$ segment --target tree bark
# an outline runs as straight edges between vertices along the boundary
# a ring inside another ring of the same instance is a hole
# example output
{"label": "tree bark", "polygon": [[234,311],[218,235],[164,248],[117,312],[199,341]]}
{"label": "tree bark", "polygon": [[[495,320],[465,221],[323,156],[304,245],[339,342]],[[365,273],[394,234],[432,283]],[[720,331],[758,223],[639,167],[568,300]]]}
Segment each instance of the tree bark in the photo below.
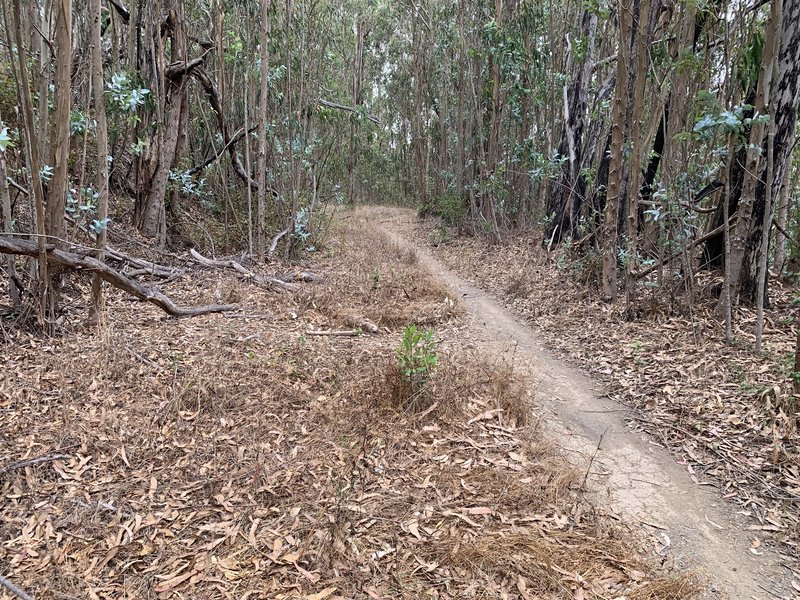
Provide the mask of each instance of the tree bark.
{"label": "tree bark", "polygon": [[[13,233],[10,195],[8,185],[6,164],[6,160],[4,152],[0,151],[0,227],[0,235]],[[19,305],[21,300],[20,295],[20,291],[17,286],[15,261],[13,256],[7,256],[5,262],[3,269],[8,279],[8,292],[10,300],[14,306]],[[0,120],[0,131],[3,126],[2,120]]]}
{"label": "tree bark", "polygon": [[269,12],[270,0],[261,0],[261,59],[260,82],[259,117],[258,171],[257,178],[258,184],[256,226],[256,244],[258,260],[262,262],[266,259],[266,235],[265,230],[266,206],[266,184],[268,125],[269,121],[268,108],[269,86],[269,70],[270,54],[269,50],[270,24]]}
{"label": "tree bark", "polygon": [[[169,21],[171,29],[172,52],[170,68],[176,67],[182,75],[167,76],[168,69],[157,68],[157,71],[163,73],[161,77],[162,100],[164,108],[162,113],[163,127],[159,137],[157,165],[145,200],[139,223],[139,230],[145,237],[154,238],[158,236],[163,240],[166,227],[164,220],[165,212],[165,200],[170,171],[174,161],[180,132],[182,97],[185,92],[185,73],[188,72],[187,59],[186,36],[182,3],[177,3],[170,13]],[[163,62],[163,56],[156,59]]]}
{"label": "tree bark", "polygon": [[37,295],[38,299],[37,318],[41,327],[46,327],[45,316],[56,308],[48,305],[52,295],[49,293],[50,279],[45,251],[46,245],[46,225],[44,193],[41,176],[42,165],[37,141],[35,137],[36,128],[28,72],[27,55],[23,41],[20,0],[13,0],[14,30],[17,48],[18,74],[18,96],[21,100],[24,128],[24,142],[34,202],[35,229],[37,234],[37,254],[32,255],[38,257],[38,286]]}
{"label": "tree bark", "polygon": [[[765,123],[761,122],[752,126],[748,148],[746,154],[742,195],[737,207],[738,218],[731,242],[731,256],[730,283],[735,300],[740,290],[740,279],[747,251],[747,241],[754,227],[754,207],[756,203],[756,191],[761,162],[761,150],[764,146]],[[759,75],[755,107],[756,115],[769,114],[770,98],[774,61],[780,40],[781,0],[776,0],[772,3],[770,16],[765,35],[765,42]]]}
{"label": "tree bark", "polygon": [[650,61],[649,44],[651,40],[650,17],[651,0],[642,0],[640,10],[635,14],[634,29],[635,40],[634,47],[635,56],[629,68],[629,73],[633,73],[633,81],[628,83],[632,99],[629,123],[632,146],[630,170],[627,192],[627,222],[626,233],[627,243],[626,284],[626,303],[629,311],[633,309],[635,301],[636,273],[637,269],[639,197],[643,158],[642,153],[643,143],[641,129],[642,114],[644,109],[644,95]]}
{"label": "tree bark", "polygon": [[563,163],[557,179],[551,183],[548,198],[547,215],[554,217],[545,232],[544,239],[557,243],[567,237],[577,238],[581,208],[586,192],[586,182],[582,174],[587,156],[591,158],[591,149],[586,147],[584,137],[588,112],[588,101],[592,70],[597,21],[597,16],[587,10],[582,15],[581,35],[588,45],[582,60],[576,59],[568,37],[567,45],[573,65],[573,73],[571,82],[563,86],[563,106],[564,120],[558,154],[567,158]]}
{"label": "tree bark", "polygon": [[[99,195],[97,220],[100,225],[97,231],[96,245],[98,249],[97,257],[100,262],[104,260],[107,237],[107,226],[109,191],[108,184],[109,178],[107,121],[105,107],[103,69],[101,47],[101,0],[91,0],[91,28],[92,32],[90,49],[94,106],[95,110],[97,150],[97,191]],[[97,321],[104,307],[104,299],[102,289],[102,278],[96,273],[92,281],[92,303],[89,316],[90,321]]]}
{"label": "tree bark", "polygon": [[54,125],[52,145],[53,149],[52,159],[53,175],[49,190],[46,211],[46,226],[47,234],[57,239],[64,239],[66,235],[64,213],[69,182],[68,166],[70,145],[72,42],[72,0],[56,0],[56,42],[57,52],[56,61]]}
{"label": "tree bark", "polygon": [[631,34],[633,26],[633,13],[639,6],[638,0],[619,0],[618,5],[619,33],[619,47],[611,135],[611,150],[605,211],[602,250],[602,291],[605,299],[613,301],[617,296],[617,250],[619,213],[621,202],[623,177],[622,160],[625,140],[627,139],[628,91],[629,69],[631,49]]}

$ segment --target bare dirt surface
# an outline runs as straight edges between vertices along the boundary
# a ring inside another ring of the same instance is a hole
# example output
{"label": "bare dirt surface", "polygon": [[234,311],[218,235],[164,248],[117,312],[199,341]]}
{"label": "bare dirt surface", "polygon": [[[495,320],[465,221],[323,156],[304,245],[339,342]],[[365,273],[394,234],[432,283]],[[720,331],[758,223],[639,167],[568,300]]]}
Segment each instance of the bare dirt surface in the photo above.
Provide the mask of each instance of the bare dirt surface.
{"label": "bare dirt surface", "polygon": [[468,283],[438,262],[426,249],[411,241],[415,216],[407,209],[375,209],[374,219],[400,242],[414,247],[422,264],[460,298],[468,313],[466,319],[476,347],[513,357],[515,368],[530,372],[539,382],[538,401],[549,416],[545,423],[579,467],[589,473],[587,481],[599,503],[628,522],[643,527],[654,541],[654,551],[670,556],[678,566],[699,568],[711,583],[705,597],[740,599],[794,598],[790,571],[782,566],[780,555],[761,547],[753,548],[747,522],[717,496],[716,490],[696,485],[687,471],[668,451],[644,434],[630,430],[624,419],[627,407],[604,397],[602,389],[579,370],[552,356],[541,344],[534,329],[519,320],[486,292]]}

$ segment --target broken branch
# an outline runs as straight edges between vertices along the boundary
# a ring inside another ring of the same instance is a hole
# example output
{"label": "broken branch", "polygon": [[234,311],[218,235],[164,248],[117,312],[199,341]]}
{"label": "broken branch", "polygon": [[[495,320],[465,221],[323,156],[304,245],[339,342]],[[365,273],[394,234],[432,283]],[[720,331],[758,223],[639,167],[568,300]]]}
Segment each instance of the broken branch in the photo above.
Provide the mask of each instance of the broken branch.
{"label": "broken branch", "polygon": [[202,255],[195,249],[191,249],[190,254],[198,263],[204,266],[215,268],[231,269],[239,273],[249,280],[268,287],[276,287],[291,290],[296,290],[297,286],[277,278],[259,275],[247,269],[239,263],[233,260],[216,260],[207,258]]}
{"label": "broken branch", "polygon": [[[91,256],[81,256],[74,253],[56,249],[54,245],[50,244],[46,246],[47,263],[74,270],[95,273],[114,287],[122,290],[137,298],[154,304],[172,317],[185,317],[230,311],[235,309],[235,305],[208,305],[191,308],[178,307],[171,299],[159,291],[142,285]],[[0,238],[0,253],[37,257],[39,253],[36,243],[25,240],[13,240],[6,238]]]}
{"label": "broken branch", "polygon": [[4,467],[0,468],[0,476],[14,470],[51,462],[63,459],[71,458],[71,456],[67,454],[56,454],[52,455],[17,461],[9,464]]}

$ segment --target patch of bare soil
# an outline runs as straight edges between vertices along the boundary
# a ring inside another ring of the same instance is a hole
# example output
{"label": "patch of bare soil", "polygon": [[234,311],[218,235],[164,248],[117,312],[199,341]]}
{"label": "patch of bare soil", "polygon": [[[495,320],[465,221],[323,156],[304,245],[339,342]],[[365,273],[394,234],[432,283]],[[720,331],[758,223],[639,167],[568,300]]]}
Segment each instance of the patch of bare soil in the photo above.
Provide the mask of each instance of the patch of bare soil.
{"label": "patch of bare soil", "polygon": [[[108,321],[99,331],[80,327],[89,295],[75,296],[61,337],[51,340],[5,329],[0,387],[0,576],[37,598],[490,598],[579,598],[676,599],[693,597],[701,588],[696,576],[652,561],[650,541],[594,509],[581,492],[583,478],[548,441],[530,397],[535,385],[496,358],[485,357],[467,341],[459,302],[408,252],[358,214],[345,214],[334,238],[308,267],[325,279],[279,295],[218,272],[195,273],[170,284],[168,291],[185,304],[218,301],[238,303],[241,312],[182,320],[164,319],[156,309],[110,291]],[[412,322],[435,326],[439,366],[421,388],[404,386],[395,355],[405,325]],[[356,330],[359,336],[323,335]],[[0,598],[13,597],[1,585]]]}
{"label": "patch of bare soil", "polygon": [[737,315],[737,345],[726,347],[713,312],[713,298],[699,304],[685,317],[677,310],[669,314],[651,298],[642,298],[654,311],[637,321],[626,320],[623,308],[602,303],[590,288],[574,280],[580,267],[558,252],[548,256],[534,239],[519,237],[494,247],[475,239],[450,237],[449,232],[433,222],[419,223],[409,211],[384,212],[398,229],[430,250],[435,257],[483,289],[490,290],[502,305],[535,325],[537,342],[605,382],[605,393],[610,401],[620,401],[636,410],[614,409],[631,430],[646,430],[654,436],[651,443],[670,448],[697,486],[718,486],[721,497],[736,503],[736,516],[749,539],[749,553],[761,557],[765,541],[778,541],[776,560],[794,570],[794,580],[784,594],[800,593],[800,577],[796,567],[800,494],[797,397],[793,396],[787,362],[793,351],[794,335],[789,325],[796,312],[785,290],[775,290],[772,314],[787,316],[786,322],[767,321],[764,358],[751,353],[754,316],[743,308]]}

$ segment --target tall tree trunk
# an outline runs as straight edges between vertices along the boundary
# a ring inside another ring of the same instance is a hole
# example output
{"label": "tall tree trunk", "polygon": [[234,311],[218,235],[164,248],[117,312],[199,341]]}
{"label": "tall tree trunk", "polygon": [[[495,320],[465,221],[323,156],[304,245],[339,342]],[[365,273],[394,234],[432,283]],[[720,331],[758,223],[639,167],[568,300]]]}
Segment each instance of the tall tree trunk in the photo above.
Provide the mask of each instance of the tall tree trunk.
{"label": "tall tree trunk", "polygon": [[17,95],[22,105],[25,152],[29,170],[35,209],[35,227],[37,235],[38,265],[38,297],[37,318],[41,327],[47,328],[45,316],[56,308],[48,305],[48,300],[53,298],[49,292],[50,282],[47,262],[46,243],[46,223],[44,193],[41,176],[42,163],[39,152],[39,146],[35,137],[36,128],[28,72],[28,59],[23,40],[20,0],[13,0],[14,29],[18,67],[18,86]]}
{"label": "tall tree trunk", "polygon": [[[354,108],[357,109],[363,104],[362,89],[364,70],[364,43],[366,35],[366,23],[363,16],[358,15],[356,24],[352,98]],[[357,143],[358,120],[359,114],[350,114],[350,126],[349,151],[347,159],[348,181],[348,201],[351,206],[355,204],[355,169],[357,165],[358,154]]]}
{"label": "tall tree trunk", "polygon": [[412,123],[412,139],[417,182],[417,201],[420,206],[425,207],[428,201],[427,176],[425,165],[426,160],[426,141],[424,136],[422,112],[424,108],[423,95],[425,85],[424,64],[425,66],[424,47],[421,39],[418,8],[415,12],[412,27],[413,59],[414,94],[414,103]]}
{"label": "tall tree trunk", "polygon": [[631,34],[633,27],[633,13],[639,6],[638,0],[619,0],[618,5],[619,33],[619,50],[617,60],[617,70],[613,109],[611,137],[611,155],[610,159],[602,245],[602,288],[604,299],[615,300],[617,296],[617,249],[619,212],[621,203],[623,176],[622,162],[625,139],[627,139],[628,93],[628,84],[631,47]]}
{"label": "tall tree trunk", "polygon": [[[91,57],[92,84],[93,88],[92,92],[95,110],[97,150],[97,190],[99,194],[97,219],[99,226],[96,230],[97,236],[96,244],[98,249],[97,258],[103,262],[107,236],[109,187],[109,166],[107,158],[109,154],[104,92],[104,83],[101,44],[101,0],[91,0],[90,6],[91,16],[91,43],[90,47]],[[95,274],[92,281],[92,303],[89,317],[90,321],[97,321],[103,309],[104,301],[102,289],[102,279],[99,275]]]}
{"label": "tall tree trunk", "polygon": [[259,113],[258,120],[259,125],[258,148],[258,167],[257,179],[258,183],[256,225],[256,242],[258,261],[265,261],[266,249],[265,220],[266,216],[266,190],[267,144],[269,117],[268,112],[269,82],[269,70],[270,54],[269,50],[270,22],[269,14],[270,0],[261,0],[261,38],[260,42],[261,54],[260,85]]}
{"label": "tall tree trunk", "polygon": [[788,225],[789,207],[791,200],[791,175],[787,173],[781,188],[777,210],[777,229],[775,237],[775,267],[779,278],[782,276],[786,261],[786,248],[788,240],[784,233]]}
{"label": "tall tree trunk", "polygon": [[651,0],[642,0],[640,9],[634,16],[635,43],[634,45],[635,55],[629,68],[629,73],[633,73],[633,81],[629,89],[632,93],[631,113],[629,123],[632,146],[630,170],[627,193],[627,222],[626,233],[627,243],[626,284],[626,301],[629,312],[634,308],[637,264],[638,238],[639,194],[643,160],[642,153],[643,144],[641,127],[644,105],[644,97],[650,61],[649,44],[651,40],[650,15]]}
{"label": "tall tree trunk", "polygon": [[[174,162],[180,135],[182,98],[185,93],[185,76],[181,75],[172,80],[167,79],[162,55],[156,58],[160,63],[157,68],[161,85],[163,108],[161,115],[163,126],[159,136],[157,165],[146,198],[139,225],[140,232],[146,237],[152,238],[159,237],[159,244],[163,245],[166,230],[165,215],[165,203],[169,174]],[[176,3],[170,14],[169,22],[171,27],[171,63],[185,63],[187,59],[187,43],[182,3]]]}
{"label": "tall tree trunk", "polygon": [[[13,224],[11,210],[11,202],[7,177],[6,157],[4,152],[0,149],[0,235],[5,234],[13,234]],[[14,306],[19,305],[21,300],[20,294],[16,284],[16,277],[15,256],[7,255],[2,261],[6,264],[2,268],[5,273],[8,280],[8,292],[10,300]],[[3,130],[3,122],[0,118],[0,130]]]}
{"label": "tall tree trunk", "polygon": [[53,177],[49,188],[46,212],[46,228],[48,235],[53,236],[57,245],[62,244],[57,240],[63,240],[66,236],[64,213],[69,182],[68,166],[70,149],[71,83],[72,55],[72,0],[56,0],[56,45],[57,49],[55,85],[55,104],[52,163],[53,167]]}
{"label": "tall tree trunk", "polygon": [[581,37],[588,45],[581,59],[576,59],[568,35],[567,38],[568,58],[573,64],[572,81],[563,85],[563,106],[564,120],[558,154],[567,157],[561,167],[558,178],[551,182],[548,195],[547,214],[553,218],[545,232],[544,238],[548,243],[558,242],[567,237],[577,237],[581,206],[586,193],[586,183],[582,175],[587,155],[591,156],[590,150],[584,146],[584,135],[588,113],[588,100],[593,64],[594,49],[597,26],[597,16],[588,10],[583,13],[581,25]]}
{"label": "tall tree trunk", "polygon": [[[738,218],[731,241],[731,278],[730,285],[735,299],[740,291],[740,280],[747,252],[747,243],[758,219],[754,219],[754,212],[760,212],[756,199],[761,160],[761,150],[764,146],[765,123],[759,122],[752,126],[750,133],[750,141],[746,154],[742,195],[737,208]],[[756,114],[761,115],[769,114],[774,61],[781,41],[779,34],[781,30],[781,1],[772,1],[770,16],[765,35],[765,42],[759,75],[755,107]],[[756,226],[760,229],[760,223]]]}
{"label": "tall tree trunk", "polygon": [[[52,58],[50,54],[50,45],[46,43],[39,43],[39,80],[38,119],[37,141],[40,156],[45,156],[47,151],[49,135],[48,136],[50,101],[50,63]],[[45,0],[41,14],[40,27],[43,37],[48,40],[52,39],[52,28],[51,17],[53,0]]]}

